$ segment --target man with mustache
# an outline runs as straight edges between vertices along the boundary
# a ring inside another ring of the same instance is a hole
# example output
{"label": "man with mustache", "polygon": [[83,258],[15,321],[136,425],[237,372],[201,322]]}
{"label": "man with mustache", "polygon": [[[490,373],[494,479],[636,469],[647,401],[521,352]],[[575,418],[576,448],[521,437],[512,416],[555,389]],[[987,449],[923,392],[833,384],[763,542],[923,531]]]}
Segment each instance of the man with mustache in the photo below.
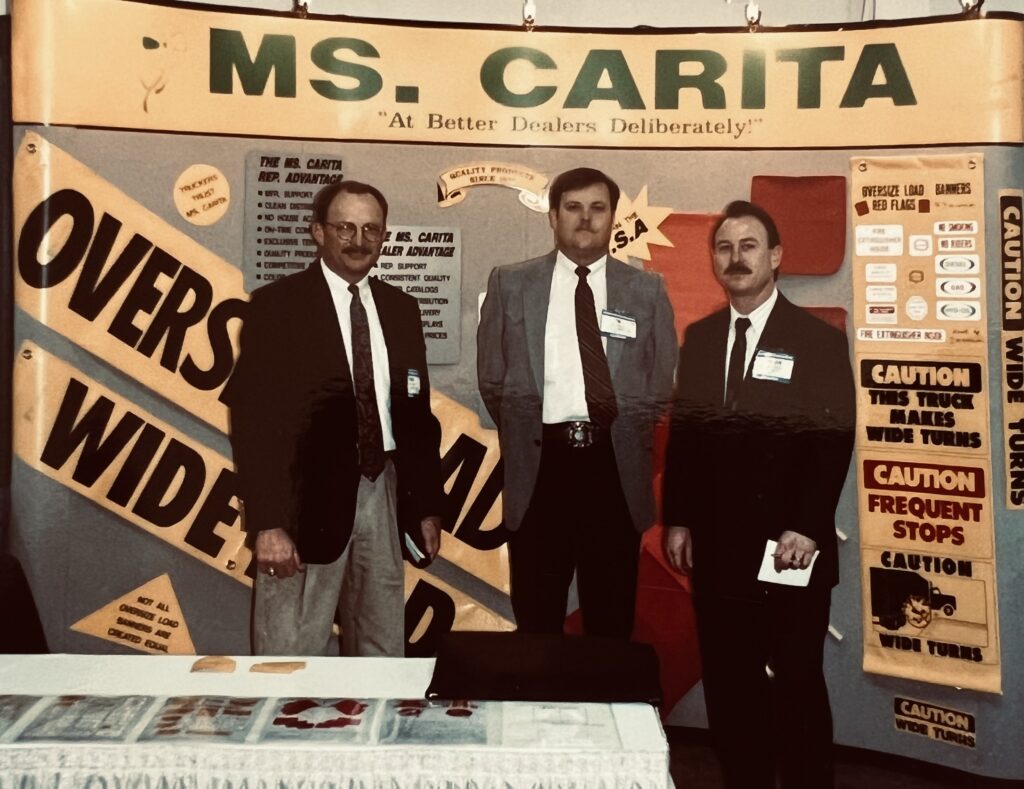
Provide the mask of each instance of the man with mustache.
{"label": "man with mustache", "polygon": [[606,174],[588,167],[561,173],[550,185],[548,214],[556,249],[541,257],[492,270],[482,310],[477,340],[478,382],[484,402],[498,429],[504,470],[503,505],[505,527],[513,532],[509,542],[512,607],[520,632],[562,633],[569,588],[575,571],[584,632],[627,639],[632,633],[640,533],[652,525],[655,517],[652,477],[654,424],[670,398],[677,346],[672,311],[661,276],[626,265],[607,254],[620,189]]}
{"label": "man with mustache", "polygon": [[[729,306],[689,326],[679,355],[678,378],[663,485],[666,557],[677,572],[692,573],[709,725],[727,786],[733,789],[774,789],[777,772],[780,787],[815,789],[832,786],[832,721],[822,665],[832,587],[839,581],[834,514],[847,475],[853,443],[854,389],[846,335],[790,303],[774,285],[783,251],[775,221],[758,205],[739,200],[727,206],[711,237],[714,274],[729,298]],[[818,551],[807,587],[781,585],[757,580],[769,539],[778,542],[770,559],[778,572],[808,567]]]}
{"label": "man with mustache", "polygon": [[419,307],[414,298],[368,274],[377,262],[386,231],[387,201],[376,187],[353,181],[339,181],[324,188],[314,197],[310,230],[320,257],[305,270],[255,290],[241,330],[239,359],[224,396],[231,408],[231,440],[242,489],[245,528],[253,537],[258,571],[254,582],[253,639],[255,654],[288,655],[327,654],[336,609],[341,623],[343,655],[404,656],[404,575],[401,542],[408,530],[430,560],[438,552],[443,495],[439,456],[440,428],[430,409],[430,389]]}

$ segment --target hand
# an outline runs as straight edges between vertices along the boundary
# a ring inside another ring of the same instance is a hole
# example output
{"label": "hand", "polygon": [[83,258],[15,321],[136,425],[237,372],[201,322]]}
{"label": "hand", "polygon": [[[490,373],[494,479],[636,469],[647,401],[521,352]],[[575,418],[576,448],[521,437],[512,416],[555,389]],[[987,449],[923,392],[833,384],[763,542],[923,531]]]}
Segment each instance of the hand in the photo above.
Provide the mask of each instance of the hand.
{"label": "hand", "polygon": [[775,569],[780,572],[786,569],[802,569],[808,567],[816,548],[815,541],[796,532],[787,530],[780,535],[775,553]]}
{"label": "hand", "polygon": [[669,526],[664,528],[663,551],[665,556],[671,567],[677,572],[685,575],[689,574],[693,566],[692,539],[690,529],[686,527]]}
{"label": "hand", "polygon": [[294,542],[287,532],[282,527],[258,532],[255,543],[255,550],[258,567],[260,571],[276,577],[287,578],[292,576],[297,572],[305,572],[305,566],[302,562]]}
{"label": "hand", "polygon": [[427,516],[421,520],[420,528],[423,540],[423,550],[431,562],[435,559],[439,551],[440,545],[441,519],[439,516]]}

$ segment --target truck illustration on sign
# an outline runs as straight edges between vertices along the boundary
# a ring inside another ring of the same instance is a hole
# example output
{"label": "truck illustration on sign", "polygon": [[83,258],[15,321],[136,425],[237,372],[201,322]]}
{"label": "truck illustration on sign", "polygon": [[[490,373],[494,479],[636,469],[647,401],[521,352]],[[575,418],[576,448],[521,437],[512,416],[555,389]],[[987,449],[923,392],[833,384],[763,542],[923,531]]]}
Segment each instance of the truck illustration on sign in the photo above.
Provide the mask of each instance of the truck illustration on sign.
{"label": "truck illustration on sign", "polygon": [[942,593],[940,589],[913,571],[873,567],[870,569],[871,611],[874,622],[889,630],[897,630],[907,624],[919,629],[926,627],[931,621],[934,611],[941,611],[944,616],[951,617],[956,611],[957,601],[955,596]]}

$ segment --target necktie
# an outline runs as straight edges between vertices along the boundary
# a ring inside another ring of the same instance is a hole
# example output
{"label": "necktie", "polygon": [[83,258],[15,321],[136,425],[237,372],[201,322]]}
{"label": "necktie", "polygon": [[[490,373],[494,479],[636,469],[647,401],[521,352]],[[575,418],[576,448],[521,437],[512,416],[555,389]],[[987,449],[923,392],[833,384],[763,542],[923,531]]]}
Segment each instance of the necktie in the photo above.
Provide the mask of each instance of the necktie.
{"label": "necktie", "polygon": [[735,322],[735,337],[729,361],[725,400],[725,406],[730,410],[735,410],[740,386],[745,374],[745,364],[747,344],[746,333],[751,324],[750,318],[738,317]]}
{"label": "necktie", "polygon": [[360,473],[372,481],[383,471],[385,463],[382,431],[375,389],[370,333],[367,315],[361,300],[358,287],[353,283],[347,288],[352,295],[350,310],[352,346],[352,369],[357,409]]}
{"label": "necktie", "polygon": [[614,391],[596,317],[596,311],[593,293],[587,281],[589,269],[579,265],[575,271],[579,278],[575,292],[575,311],[576,329],[582,364],[586,399],[590,420],[601,427],[609,427],[618,414]]}

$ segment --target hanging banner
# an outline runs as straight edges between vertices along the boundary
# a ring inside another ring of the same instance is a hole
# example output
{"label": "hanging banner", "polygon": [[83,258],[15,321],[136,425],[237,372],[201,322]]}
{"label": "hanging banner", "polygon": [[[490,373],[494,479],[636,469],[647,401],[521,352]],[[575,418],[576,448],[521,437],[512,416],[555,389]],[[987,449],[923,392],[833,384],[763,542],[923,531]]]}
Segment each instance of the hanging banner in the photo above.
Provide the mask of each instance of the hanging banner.
{"label": "hanging banner", "polygon": [[240,322],[247,300],[239,269],[218,257],[38,134],[26,133],[14,161],[14,200],[15,300],[19,308],[159,394],[226,434],[228,430],[228,409],[218,397],[233,368]]}
{"label": "hanging banner", "polygon": [[999,693],[1001,685],[992,511],[985,283],[983,161],[979,153],[945,156],[856,158],[851,161],[854,246],[854,317],[858,412],[857,454],[862,562],[865,671]]}
{"label": "hanging banner", "polygon": [[[636,148],[755,148],[850,147],[876,145],[882,127],[889,145],[971,142],[1016,143],[1022,139],[1022,72],[1004,66],[1024,61],[1020,21],[999,19],[963,20],[904,28],[760,33],[756,36],[722,33],[602,32],[578,33],[385,25],[334,19],[246,15],[168,8],[110,0],[15,1],[13,16],[14,122],[285,137],[500,145],[625,146]],[[95,86],[104,87],[104,102],[95,101]],[[106,56],[95,57],[99,41]]]}
{"label": "hanging banner", "polygon": [[1001,351],[1004,454],[1006,474],[1005,507],[1011,510],[1024,510],[1024,283],[1022,279],[1022,230],[1024,226],[1024,190],[1000,190],[998,195],[1001,224],[1001,285],[1002,303],[1000,347]]}

